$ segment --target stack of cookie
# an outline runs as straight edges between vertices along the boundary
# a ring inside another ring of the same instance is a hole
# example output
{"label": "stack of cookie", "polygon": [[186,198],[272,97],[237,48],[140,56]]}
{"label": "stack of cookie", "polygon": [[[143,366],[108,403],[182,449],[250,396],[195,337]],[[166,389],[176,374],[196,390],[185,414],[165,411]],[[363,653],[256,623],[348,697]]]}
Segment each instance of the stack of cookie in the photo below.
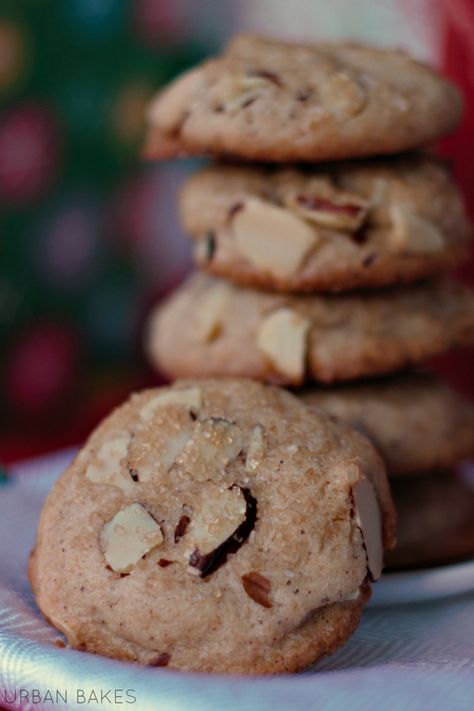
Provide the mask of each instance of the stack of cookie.
{"label": "stack of cookie", "polygon": [[[436,379],[417,374],[389,378],[385,375],[420,364],[427,358],[474,341],[474,294],[444,273],[466,257],[470,228],[459,193],[445,166],[431,154],[420,149],[455,128],[461,116],[461,98],[453,85],[403,53],[348,44],[293,45],[245,35],[234,40],[222,55],[187,73],[156,98],[150,107],[147,155],[154,160],[181,155],[209,154],[222,160],[194,175],[183,188],[180,209],[185,228],[195,242],[195,258],[200,269],[151,316],[147,347],[155,365],[171,377],[242,376],[297,388],[316,382],[321,385],[301,392],[304,401],[320,406],[364,432],[378,446],[394,479],[407,473],[397,497],[403,506],[421,472],[441,470],[474,453],[474,409]],[[369,383],[342,386],[337,382],[373,378]]]}
{"label": "stack of cookie", "polygon": [[265,383],[301,387],[312,381],[331,383],[390,372],[473,338],[474,297],[461,286],[444,278],[412,285],[413,281],[443,271],[464,255],[468,227],[459,196],[444,168],[426,154],[325,165],[318,161],[397,152],[428,142],[454,126],[460,114],[458,94],[450,85],[401,54],[345,45],[309,48],[244,37],[235,41],[224,56],[188,73],[156,100],[151,109],[149,153],[154,159],[183,153],[212,153],[280,165],[217,164],[194,176],[185,187],[181,206],[184,224],[194,239],[201,272],[191,277],[151,318],[149,349],[155,363],[172,377],[187,377],[188,381],[136,394],[101,423],[52,490],[43,509],[29,574],[39,607],[73,647],[146,664],[186,670],[244,673],[273,673],[299,670],[335,649],[355,631],[372,582],[381,575],[384,550],[394,547],[394,508],[382,458],[367,438],[345,423],[350,422],[376,442],[392,474],[442,467],[471,450],[474,412],[441,385],[414,376],[362,386],[326,386],[292,393]]}

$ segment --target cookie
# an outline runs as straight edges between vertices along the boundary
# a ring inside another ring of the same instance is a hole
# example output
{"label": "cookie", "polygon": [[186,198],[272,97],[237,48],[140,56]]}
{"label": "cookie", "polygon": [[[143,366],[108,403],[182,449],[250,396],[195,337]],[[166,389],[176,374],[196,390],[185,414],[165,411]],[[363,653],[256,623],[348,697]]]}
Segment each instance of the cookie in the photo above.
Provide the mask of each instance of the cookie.
{"label": "cookie", "polygon": [[50,493],[41,516],[36,545],[30,564],[30,578],[39,606],[47,618],[64,633],[73,647],[141,663],[187,670],[245,673],[273,673],[300,669],[341,644],[355,628],[372,579],[380,575],[384,545],[393,546],[394,513],[382,459],[367,439],[324,414],[315,412],[288,392],[246,380],[186,381],[134,395],[102,423]]}
{"label": "cookie", "polygon": [[392,569],[407,569],[449,564],[472,558],[474,554],[474,479],[461,476],[462,472],[449,471],[434,473],[425,477],[409,477],[392,482],[392,491],[395,501],[398,515],[397,536],[397,547],[387,554],[387,565]]}
{"label": "cookie", "polygon": [[181,76],[153,100],[148,110],[148,135],[144,154],[150,158],[167,158],[179,155],[214,154],[266,162],[310,162],[395,153],[426,145],[454,129],[459,122],[462,112],[460,93],[452,84],[403,52],[343,42],[312,45],[291,44],[256,36],[243,35],[233,40],[222,55],[206,62]]}
{"label": "cookie", "polygon": [[470,232],[470,227],[460,194],[446,169],[437,159],[425,154],[360,162],[334,164],[308,169],[214,165],[193,175],[184,186],[181,198],[181,214],[184,227],[196,241],[195,256],[198,265],[209,273],[229,278],[239,284],[285,291],[335,291],[413,281],[451,267],[465,255]]}
{"label": "cookie", "polygon": [[147,336],[147,348],[151,361],[170,377],[242,376],[287,385],[297,385],[314,380],[328,383],[390,372],[422,361],[454,346],[474,343],[474,293],[451,280],[347,295],[292,296],[241,288],[202,274],[195,274],[151,314]]}
{"label": "cookie", "polygon": [[306,404],[319,407],[368,436],[383,457],[390,475],[397,476],[448,468],[462,460],[474,456],[474,404],[463,399],[446,384],[433,376],[425,374],[411,374],[370,382],[313,389],[302,392],[300,396]]}

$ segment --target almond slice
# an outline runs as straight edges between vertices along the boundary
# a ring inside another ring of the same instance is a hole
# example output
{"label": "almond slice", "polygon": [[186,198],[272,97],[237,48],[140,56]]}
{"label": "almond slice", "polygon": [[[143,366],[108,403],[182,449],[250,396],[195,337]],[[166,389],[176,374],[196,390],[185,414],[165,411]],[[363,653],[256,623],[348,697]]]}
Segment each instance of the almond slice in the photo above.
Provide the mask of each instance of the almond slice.
{"label": "almond slice", "polygon": [[200,387],[190,387],[181,389],[172,389],[161,393],[149,400],[141,409],[139,413],[141,419],[147,421],[152,418],[157,408],[171,405],[184,406],[194,411],[199,411],[202,404],[202,395]]}
{"label": "almond slice", "polygon": [[214,340],[220,335],[224,322],[224,318],[231,295],[231,287],[225,283],[220,283],[206,290],[200,299],[196,312],[196,318],[198,334],[199,339],[204,342],[209,342]]}
{"label": "almond slice", "polygon": [[329,113],[333,114],[338,120],[344,121],[360,113],[367,103],[367,93],[357,77],[341,70],[329,74],[318,83],[318,96],[324,109]]}
{"label": "almond slice", "polygon": [[138,503],[134,503],[121,510],[104,526],[100,538],[101,547],[106,561],[112,570],[123,573],[129,572],[144,555],[154,548],[162,544],[164,539],[160,526],[142,505]]}
{"label": "almond slice", "polygon": [[392,224],[392,231],[390,235],[390,244],[394,250],[407,253],[430,253],[442,250],[444,246],[444,242],[442,233],[435,225],[424,218],[416,214],[411,210],[401,205],[392,205],[390,209],[390,217]]}
{"label": "almond slice", "polygon": [[189,572],[204,577],[212,573],[226,561],[229,554],[237,551],[248,537],[255,524],[257,511],[256,502],[249,490],[236,485],[229,488],[225,488],[212,482],[206,482],[201,489],[199,496],[193,506],[193,512],[190,523],[187,527],[184,537],[185,543],[185,556],[188,560],[190,568]]}
{"label": "almond slice", "polygon": [[290,308],[285,307],[273,312],[262,321],[257,332],[257,345],[260,351],[266,356],[277,371],[291,380],[295,384],[302,382],[304,375],[307,344],[307,335],[311,324],[309,320]]}
{"label": "almond slice", "polygon": [[355,516],[357,525],[360,529],[362,534],[366,551],[367,560],[367,564],[373,580],[377,580],[381,574],[383,566],[383,556],[382,523],[381,514],[374,487],[368,478],[362,477],[353,485],[352,490],[355,508]]}
{"label": "almond slice", "polygon": [[258,466],[265,453],[264,428],[260,425],[256,425],[252,430],[250,440],[247,449],[245,464],[246,471],[254,471]]}
{"label": "almond slice", "polygon": [[204,481],[212,476],[213,472],[220,471],[242,451],[242,432],[236,424],[224,418],[211,417],[195,423],[192,435],[187,442],[181,453],[176,459],[176,465],[186,471],[197,481]]}
{"label": "almond slice", "polygon": [[305,219],[325,228],[352,232],[356,231],[361,227],[367,217],[368,209],[368,202],[352,195],[348,196],[344,195],[329,198],[312,194],[301,193],[287,198],[288,206]]}
{"label": "almond slice", "polygon": [[186,535],[187,539],[187,544],[192,546],[192,549],[198,548],[201,554],[206,554],[215,549],[229,537],[239,526],[244,521],[247,505],[241,489],[237,486],[230,489],[219,486],[211,482],[204,484],[197,504],[195,503],[193,509],[194,513]]}
{"label": "almond slice", "polygon": [[315,230],[308,225],[304,221],[287,210],[258,199],[253,198],[246,201],[242,208],[238,211],[232,221],[232,230],[236,245],[241,253],[254,265],[278,277],[283,278],[293,275],[298,269],[309,252],[317,243],[319,238]]}
{"label": "almond slice", "polygon": [[127,431],[119,434],[103,443],[95,455],[95,460],[88,465],[85,472],[85,476],[93,483],[104,484],[117,487],[126,493],[134,488],[133,480],[122,471],[122,462],[127,457],[128,449],[131,437]]}

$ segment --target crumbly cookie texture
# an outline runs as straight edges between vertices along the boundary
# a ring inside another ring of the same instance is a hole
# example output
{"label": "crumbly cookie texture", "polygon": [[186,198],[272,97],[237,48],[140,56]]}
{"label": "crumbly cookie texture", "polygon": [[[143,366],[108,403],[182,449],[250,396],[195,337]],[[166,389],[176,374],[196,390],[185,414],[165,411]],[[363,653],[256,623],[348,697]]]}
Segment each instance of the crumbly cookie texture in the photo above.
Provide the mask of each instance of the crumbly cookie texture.
{"label": "crumbly cookie texture", "polygon": [[195,239],[195,260],[200,267],[210,273],[228,278],[240,284],[285,291],[338,291],[361,287],[373,287],[411,281],[445,270],[463,258],[472,232],[461,197],[445,166],[433,156],[421,153],[407,156],[306,168],[282,167],[277,168],[221,164],[213,165],[191,176],[185,184],[181,195],[180,208],[184,229]]}
{"label": "crumbly cookie texture", "polygon": [[[273,673],[299,670],[343,643],[356,627],[362,607],[370,593],[370,579],[380,576],[383,548],[394,546],[394,509],[381,457],[366,438],[325,414],[315,412],[288,392],[251,381],[222,379],[188,382],[135,394],[100,425],[50,493],[43,510],[29,572],[36,598],[43,613],[77,648],[152,665],[191,670],[248,673]],[[107,469],[103,477],[97,476],[97,466]],[[100,453],[110,452],[106,461]]]}
{"label": "crumbly cookie texture", "polygon": [[474,404],[465,400],[446,384],[435,377],[425,374],[411,374],[369,382],[312,389],[304,391],[300,395],[305,403],[322,409],[368,436],[382,455],[391,476],[400,476],[447,468],[464,459],[474,456]]}
{"label": "crumbly cookie texture", "polygon": [[398,515],[397,547],[387,554],[387,565],[392,569],[406,569],[448,564],[470,559],[474,554],[474,488],[468,478],[464,478],[461,471],[451,470],[424,475],[409,477],[392,481],[392,489]]}
{"label": "crumbly cookie texture", "polygon": [[[377,291],[332,296],[328,295],[295,296],[245,289],[199,273],[192,276],[163,304],[152,313],[147,334],[147,346],[151,361],[171,377],[241,376],[288,385],[297,385],[312,381],[332,382],[391,372],[406,366],[419,363],[454,346],[471,344],[474,340],[474,293],[454,281],[441,281]],[[198,324],[202,313],[214,290],[226,295],[219,316],[219,332],[212,340],[204,339]]]}
{"label": "crumbly cookie texture", "polygon": [[233,156],[257,161],[306,162],[395,153],[428,144],[456,127],[461,117],[462,109],[460,94],[452,84],[403,52],[348,43],[308,45],[291,44],[256,36],[242,35],[233,40],[221,56],[210,60],[181,76],[153,100],[148,110],[148,135],[144,154],[151,158],[167,158],[178,155],[209,154]]}

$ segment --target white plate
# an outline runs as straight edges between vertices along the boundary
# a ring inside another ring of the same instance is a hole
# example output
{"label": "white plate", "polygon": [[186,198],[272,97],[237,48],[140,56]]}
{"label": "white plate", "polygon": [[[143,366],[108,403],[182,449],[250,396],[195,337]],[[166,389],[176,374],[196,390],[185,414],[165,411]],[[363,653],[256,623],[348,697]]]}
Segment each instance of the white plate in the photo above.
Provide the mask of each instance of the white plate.
{"label": "white plate", "polygon": [[372,597],[369,604],[372,607],[377,607],[431,600],[474,591],[474,559],[466,562],[428,569],[400,572],[391,572],[384,574],[380,580],[373,587]]}

